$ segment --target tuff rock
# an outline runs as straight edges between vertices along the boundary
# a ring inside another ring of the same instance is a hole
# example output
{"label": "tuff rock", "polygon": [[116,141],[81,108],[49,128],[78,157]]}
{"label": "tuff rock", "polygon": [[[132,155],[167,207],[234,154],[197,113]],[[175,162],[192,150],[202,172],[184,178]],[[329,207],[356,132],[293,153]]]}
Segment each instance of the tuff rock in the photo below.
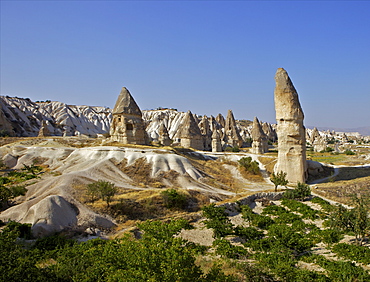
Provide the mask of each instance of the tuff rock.
{"label": "tuff rock", "polygon": [[291,81],[287,73],[283,68],[279,68],[276,73],[275,78],[276,85],[274,93],[275,107],[277,124],[278,146],[278,160],[273,171],[278,172],[282,171],[287,173],[286,179],[291,183],[295,183],[299,182],[304,183],[307,178],[306,149],[306,139],[305,128],[303,124],[304,115],[299,101],[298,94]]}
{"label": "tuff rock", "polygon": [[133,98],[127,88],[123,87],[116,102],[115,106],[113,110],[113,116],[110,130],[111,140],[119,142],[125,144],[133,144],[144,145],[148,143],[148,140],[143,119],[141,111]]}

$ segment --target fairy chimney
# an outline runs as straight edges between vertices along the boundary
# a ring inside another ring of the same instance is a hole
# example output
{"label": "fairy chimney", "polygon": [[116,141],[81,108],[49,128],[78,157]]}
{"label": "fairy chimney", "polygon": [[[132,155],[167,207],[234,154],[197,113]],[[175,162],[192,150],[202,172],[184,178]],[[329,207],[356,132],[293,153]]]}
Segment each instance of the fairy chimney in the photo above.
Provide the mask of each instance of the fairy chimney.
{"label": "fairy chimney", "polygon": [[236,124],[232,110],[229,110],[228,113],[225,123],[224,134],[223,140],[226,146],[228,145],[234,147],[241,147],[243,143],[243,141],[241,137],[237,128]]}
{"label": "fairy chimney", "polygon": [[222,147],[220,135],[217,130],[215,130],[212,135],[212,152],[222,152]]}
{"label": "fairy chimney", "polygon": [[203,137],[199,127],[197,123],[194,118],[193,114],[189,111],[185,114],[185,115],[178,131],[176,137],[180,139],[180,143],[182,147],[187,148],[192,148],[198,150],[204,150],[203,139]]}
{"label": "fairy chimney", "polygon": [[147,137],[141,111],[127,88],[123,87],[116,102],[115,106],[112,113],[113,116],[110,130],[111,140],[119,142],[125,144],[132,144],[143,145],[147,144],[148,137]]}
{"label": "fairy chimney", "polygon": [[211,148],[212,136],[212,132],[210,128],[210,125],[208,117],[205,114],[202,119],[198,124],[201,132],[203,136],[204,144],[204,150],[209,151],[210,151],[212,147]]}
{"label": "fairy chimney", "polygon": [[48,128],[47,129],[47,124],[45,120],[42,120],[41,126],[38,134],[38,137],[44,137],[51,136],[51,134]]}
{"label": "fairy chimney", "polygon": [[304,115],[299,101],[297,92],[287,73],[283,68],[279,68],[276,73],[275,78],[276,85],[274,93],[275,107],[277,124],[278,146],[278,160],[274,170],[276,173],[282,171],[287,174],[286,178],[290,183],[305,182],[307,178],[306,149],[306,139],[305,128],[303,124]]}
{"label": "fairy chimney", "polygon": [[217,118],[215,118],[219,125],[220,123],[221,127],[225,127],[225,119],[221,113],[220,113],[215,117]]}
{"label": "fairy chimney", "polygon": [[255,154],[263,154],[267,152],[268,150],[268,142],[267,137],[263,130],[261,125],[257,117],[255,117],[253,123],[252,132],[252,141],[253,139],[252,145],[251,152]]}
{"label": "fairy chimney", "polygon": [[165,146],[169,146],[171,144],[171,140],[170,140],[168,131],[164,123],[161,123],[161,124],[158,131],[159,138],[158,139],[161,144]]}

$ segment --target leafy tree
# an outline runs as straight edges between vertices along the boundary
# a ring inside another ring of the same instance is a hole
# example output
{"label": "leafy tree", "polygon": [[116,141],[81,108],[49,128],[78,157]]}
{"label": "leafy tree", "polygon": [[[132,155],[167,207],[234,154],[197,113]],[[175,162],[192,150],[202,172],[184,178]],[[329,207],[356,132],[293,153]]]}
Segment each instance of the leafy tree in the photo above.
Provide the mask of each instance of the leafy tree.
{"label": "leafy tree", "polygon": [[346,208],[342,205],[338,205],[335,211],[331,213],[330,218],[330,223],[332,228],[338,228],[341,230],[348,232],[353,232],[359,245],[362,245],[364,239],[368,233],[370,229],[370,220],[368,214],[370,207],[370,196],[365,196],[359,197],[356,195],[352,195],[352,203],[355,207],[351,209]]}
{"label": "leafy tree", "polygon": [[95,199],[96,197],[100,198],[107,203],[108,208],[112,197],[118,192],[118,188],[112,183],[107,181],[99,180],[97,182],[91,183],[87,185],[87,191],[92,197],[92,199]]}
{"label": "leafy tree", "polygon": [[281,171],[276,174],[273,172],[270,178],[271,182],[274,183],[275,187],[275,192],[277,192],[277,188],[280,184],[280,186],[285,186],[289,183],[287,179],[286,181],[286,177],[287,173],[282,171]]}

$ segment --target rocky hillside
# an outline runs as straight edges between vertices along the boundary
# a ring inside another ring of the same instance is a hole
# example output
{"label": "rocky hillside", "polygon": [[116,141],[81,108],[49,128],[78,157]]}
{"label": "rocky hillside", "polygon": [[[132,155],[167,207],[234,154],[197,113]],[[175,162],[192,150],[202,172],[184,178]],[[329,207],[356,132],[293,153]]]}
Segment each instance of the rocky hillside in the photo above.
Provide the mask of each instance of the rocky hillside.
{"label": "rocky hillside", "polygon": [[[34,102],[27,98],[23,98],[4,96],[0,96],[0,106],[2,110],[0,113],[0,134],[5,135],[21,137],[37,137],[44,120],[51,136],[78,136],[83,135],[91,137],[96,137],[100,134],[109,134],[110,126],[112,119],[112,109],[105,107],[68,105],[64,103],[54,101]],[[162,110],[154,110],[142,111],[144,121],[146,125],[146,130],[150,140],[153,141],[158,141],[160,126],[164,124],[169,134],[169,138],[174,140],[186,113],[171,109],[166,109]],[[252,122],[243,120],[241,121],[236,121],[239,133],[245,143],[251,138]],[[211,129],[213,130],[212,126],[221,129],[225,126],[225,119],[220,113],[217,118],[209,117]],[[275,131],[271,125],[267,123],[263,123],[263,128],[270,140],[276,139],[276,135]],[[194,117],[202,131],[202,117],[194,114]]]}
{"label": "rocky hillside", "polygon": [[29,99],[18,98],[16,97],[0,96],[0,105],[2,109],[0,117],[0,127],[4,134],[6,133],[11,136],[15,136],[32,137],[37,136],[42,124],[42,120],[46,121],[46,126],[52,136],[65,136],[86,135],[91,137],[95,137],[99,134],[108,133],[111,119],[111,109],[104,107],[82,106],[68,105],[64,103],[52,101],[40,102],[33,102]]}

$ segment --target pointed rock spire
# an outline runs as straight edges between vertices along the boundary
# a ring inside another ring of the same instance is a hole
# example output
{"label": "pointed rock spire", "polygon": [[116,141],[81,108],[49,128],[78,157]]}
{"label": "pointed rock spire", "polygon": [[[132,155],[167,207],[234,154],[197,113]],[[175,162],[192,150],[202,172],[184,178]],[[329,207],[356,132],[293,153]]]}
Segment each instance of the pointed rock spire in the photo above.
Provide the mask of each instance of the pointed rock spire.
{"label": "pointed rock spire", "polygon": [[129,91],[126,87],[122,87],[121,91],[115,105],[112,113],[115,114],[122,114],[122,113],[131,115],[142,116],[141,110],[140,109],[133,98]]}
{"label": "pointed rock spire", "polygon": [[144,122],[142,118],[142,114],[138,106],[133,98],[127,88],[123,87],[119,95],[113,110],[113,116],[110,130],[111,140],[125,144],[134,144],[143,145],[148,144],[148,136],[145,130],[145,126]]}
{"label": "pointed rock spire", "polygon": [[251,131],[253,143],[252,144],[251,152],[257,154],[262,154],[267,152],[268,150],[267,136],[266,135],[263,131],[261,124],[258,119],[259,118],[255,117],[253,122],[252,133]]}
{"label": "pointed rock spire", "polygon": [[305,128],[303,125],[303,121],[304,115],[299,101],[297,92],[292,83],[285,69],[279,68],[276,73],[275,77],[276,85],[274,95],[277,125],[278,145],[278,160],[273,171],[278,172],[282,171],[288,174],[286,178],[290,183],[295,183],[299,182],[304,183],[307,178],[306,147],[306,139]]}
{"label": "pointed rock spire", "polygon": [[223,139],[225,143],[226,147],[228,145],[235,147],[241,147],[243,142],[236,125],[235,119],[232,110],[228,110],[228,114],[225,123],[224,133],[224,137]]}
{"label": "pointed rock spire", "polygon": [[180,140],[181,144],[184,148],[193,148],[199,150],[204,150],[203,139],[203,137],[199,127],[197,123],[194,118],[193,114],[189,110],[185,115],[180,126],[177,136],[181,141]]}

